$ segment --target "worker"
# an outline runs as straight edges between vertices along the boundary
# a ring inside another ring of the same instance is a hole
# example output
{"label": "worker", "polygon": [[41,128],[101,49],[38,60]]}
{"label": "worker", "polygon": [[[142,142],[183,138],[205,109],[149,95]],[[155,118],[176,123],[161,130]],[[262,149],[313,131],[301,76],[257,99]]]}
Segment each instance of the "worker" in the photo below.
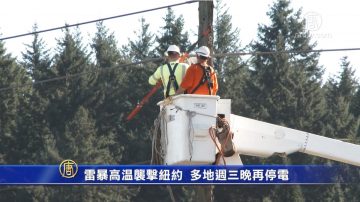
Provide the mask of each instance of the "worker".
{"label": "worker", "polygon": [[170,45],[167,50],[166,52],[167,58],[167,63],[163,65],[158,67],[154,74],[152,74],[149,78],[149,84],[154,85],[161,80],[164,87],[164,97],[166,98],[175,94],[175,93],[178,89],[181,82],[186,72],[189,65],[185,63],[180,63],[179,61],[181,53],[180,54],[180,49],[178,46],[174,45]]}
{"label": "worker", "polygon": [[215,72],[213,68],[207,64],[210,57],[210,52],[209,48],[205,46],[202,46],[196,50],[197,63],[193,64],[189,67],[181,84],[179,88],[175,94],[178,94],[186,93],[191,94],[216,95],[218,88],[217,77]]}

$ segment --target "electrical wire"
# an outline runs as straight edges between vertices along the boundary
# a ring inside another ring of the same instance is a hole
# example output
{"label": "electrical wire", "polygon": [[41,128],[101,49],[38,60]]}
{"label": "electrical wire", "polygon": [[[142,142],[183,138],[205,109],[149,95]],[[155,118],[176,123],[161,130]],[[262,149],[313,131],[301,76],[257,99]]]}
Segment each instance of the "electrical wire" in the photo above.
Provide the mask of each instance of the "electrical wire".
{"label": "electrical wire", "polygon": [[246,52],[242,52],[228,53],[224,53],[214,54],[211,56],[216,57],[223,57],[232,56],[251,55],[261,55],[280,54],[290,54],[294,53],[295,54],[304,53],[317,52],[315,53],[326,52],[330,52],[349,51],[359,51],[360,49],[360,48],[340,48],[336,49],[323,49],[311,50],[313,49],[305,50],[293,50],[275,51],[264,51]]}
{"label": "electrical wire", "polygon": [[138,14],[162,9],[167,8],[178,6],[186,4],[190,4],[192,3],[199,2],[199,0],[194,0],[192,1],[188,1],[181,3],[173,4],[165,6],[158,7],[150,9],[143,10],[120,15],[103,18],[98,19],[84,22],[73,24],[62,26],[56,27],[38,31],[16,35],[0,38],[0,41],[2,41],[10,39],[22,37],[30,35],[36,34],[53,31],[65,28],[73,27],[75,26],[79,26],[92,23],[108,20],[123,17]]}
{"label": "electrical wire", "polygon": [[138,62],[129,63],[115,66],[115,67],[104,68],[98,69],[100,68],[96,68],[92,70],[86,72],[82,72],[74,74],[64,75],[66,76],[60,76],[48,79],[36,81],[31,83],[19,85],[14,85],[6,87],[0,88],[0,92],[17,88],[20,88],[28,86],[33,86],[39,84],[47,83],[60,80],[69,79],[82,76],[88,74],[93,73],[97,71],[101,73],[102,72],[108,71],[112,69],[117,68],[117,69],[134,65],[136,65],[151,62],[160,61],[164,59],[162,58],[149,58]]}
{"label": "electrical wire", "polygon": [[[19,88],[27,86],[33,86],[39,84],[47,83],[49,82],[67,79],[69,79],[81,76],[97,71],[103,72],[114,68],[119,68],[136,65],[151,62],[160,61],[164,59],[162,58],[147,58],[141,61],[119,65],[115,67],[105,68],[100,68],[102,69],[97,68],[93,70],[69,75],[56,77],[48,79],[33,82],[28,84],[16,85],[5,87],[0,88],[0,92],[1,92],[12,89]],[[359,51],[360,49],[360,48],[342,48],[340,49],[329,49],[307,50],[298,50],[276,51],[268,51],[262,52],[258,51],[250,52],[245,52],[225,53],[221,53],[213,54],[212,57],[236,57],[246,55],[254,55],[252,56],[259,55],[282,54],[297,54],[301,53],[318,52],[318,53],[323,52],[349,51]]]}

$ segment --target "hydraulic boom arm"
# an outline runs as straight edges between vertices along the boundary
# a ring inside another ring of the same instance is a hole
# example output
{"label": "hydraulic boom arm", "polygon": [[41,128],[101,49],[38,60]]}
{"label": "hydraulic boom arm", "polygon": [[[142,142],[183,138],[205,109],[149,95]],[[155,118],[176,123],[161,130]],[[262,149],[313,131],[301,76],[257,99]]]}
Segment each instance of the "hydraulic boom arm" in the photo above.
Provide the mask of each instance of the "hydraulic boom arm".
{"label": "hydraulic boom arm", "polygon": [[276,125],[263,122],[231,114],[230,117],[231,127],[234,134],[233,141],[237,152],[241,154],[262,157],[268,157],[274,154],[287,155],[296,152],[300,152],[350,164],[360,166],[360,145],[357,145],[317,135]]}

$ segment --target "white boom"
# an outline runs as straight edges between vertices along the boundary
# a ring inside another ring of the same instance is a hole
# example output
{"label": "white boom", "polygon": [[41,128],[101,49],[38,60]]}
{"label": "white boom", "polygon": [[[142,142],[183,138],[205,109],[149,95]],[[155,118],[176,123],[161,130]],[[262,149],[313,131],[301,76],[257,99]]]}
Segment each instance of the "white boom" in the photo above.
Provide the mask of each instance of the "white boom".
{"label": "white boom", "polygon": [[286,155],[296,152],[300,152],[350,164],[360,166],[360,146],[353,144],[309,133],[280,126],[259,121],[231,114],[230,116],[231,120],[231,126],[234,133],[233,141],[238,153],[247,155],[263,157],[268,157],[275,154]]}
{"label": "white boom", "polygon": [[214,138],[209,135],[209,128],[214,127],[217,114],[223,114],[230,122],[231,129],[234,133],[233,141],[236,153],[231,157],[225,158],[226,164],[242,164],[238,154],[248,155],[262,157],[268,157],[275,154],[286,155],[296,152],[300,152],[350,164],[360,166],[360,145],[357,145],[321,136],[310,133],[239,116],[231,114],[231,100],[227,99],[221,99],[217,96],[197,95],[178,95],[169,100],[162,101],[158,104],[162,110],[162,146],[165,157],[165,164],[207,164],[215,162],[216,144]]}

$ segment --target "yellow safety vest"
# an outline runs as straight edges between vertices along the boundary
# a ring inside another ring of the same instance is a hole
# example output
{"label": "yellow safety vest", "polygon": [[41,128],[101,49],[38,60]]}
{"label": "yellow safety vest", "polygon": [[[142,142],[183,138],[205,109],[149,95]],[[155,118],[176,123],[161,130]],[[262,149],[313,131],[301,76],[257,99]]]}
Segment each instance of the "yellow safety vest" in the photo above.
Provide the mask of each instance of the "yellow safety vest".
{"label": "yellow safety vest", "polygon": [[[170,72],[167,64],[165,64],[163,65],[158,67],[154,74],[149,77],[149,84],[154,85],[161,79],[162,83],[164,87],[164,97],[166,97],[166,91],[169,80]],[[179,63],[178,64],[175,70],[174,75],[176,79],[178,85],[179,87],[181,83],[184,76],[189,65],[185,63],[171,62],[170,61],[170,64],[172,71],[177,63]],[[173,84],[170,88],[169,94],[170,96],[175,94],[175,90]]]}

